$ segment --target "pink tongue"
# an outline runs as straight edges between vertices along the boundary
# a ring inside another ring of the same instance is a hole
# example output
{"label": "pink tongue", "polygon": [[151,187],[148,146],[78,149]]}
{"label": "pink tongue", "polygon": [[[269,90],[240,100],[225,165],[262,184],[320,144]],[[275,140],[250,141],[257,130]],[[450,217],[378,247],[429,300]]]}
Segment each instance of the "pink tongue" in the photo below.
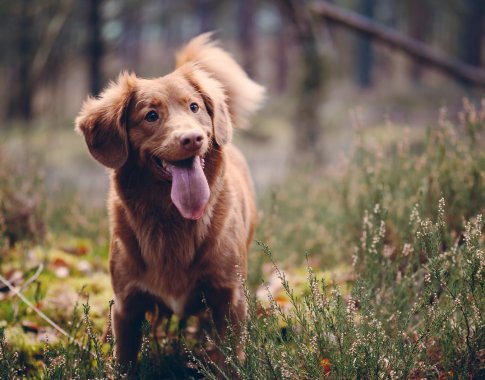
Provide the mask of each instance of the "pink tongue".
{"label": "pink tongue", "polygon": [[192,160],[191,164],[182,166],[172,165],[172,176],[171,199],[184,218],[196,220],[202,216],[207,205],[210,195],[210,191],[207,180],[204,174],[201,164],[201,159],[197,156]]}

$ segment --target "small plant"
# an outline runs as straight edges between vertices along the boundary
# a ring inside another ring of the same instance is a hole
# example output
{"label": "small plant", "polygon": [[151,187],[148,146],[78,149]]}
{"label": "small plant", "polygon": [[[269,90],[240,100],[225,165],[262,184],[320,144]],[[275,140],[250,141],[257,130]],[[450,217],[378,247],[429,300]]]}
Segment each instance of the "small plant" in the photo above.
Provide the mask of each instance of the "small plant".
{"label": "small plant", "polygon": [[20,362],[19,364],[18,354],[11,349],[8,345],[5,338],[5,329],[2,327],[0,327],[0,379],[5,379],[14,380],[21,379],[22,372],[20,368]]}
{"label": "small plant", "polygon": [[46,379],[64,379],[68,378],[73,379],[102,378],[120,378],[121,375],[113,358],[113,346],[112,341],[108,341],[107,347],[104,348],[98,337],[97,332],[94,332],[92,322],[89,316],[90,307],[88,303],[83,304],[83,315],[79,315],[77,304],[74,310],[73,317],[70,323],[70,329],[68,333],[70,337],[65,343],[53,344],[46,344],[44,351],[44,362],[45,364],[43,376]]}

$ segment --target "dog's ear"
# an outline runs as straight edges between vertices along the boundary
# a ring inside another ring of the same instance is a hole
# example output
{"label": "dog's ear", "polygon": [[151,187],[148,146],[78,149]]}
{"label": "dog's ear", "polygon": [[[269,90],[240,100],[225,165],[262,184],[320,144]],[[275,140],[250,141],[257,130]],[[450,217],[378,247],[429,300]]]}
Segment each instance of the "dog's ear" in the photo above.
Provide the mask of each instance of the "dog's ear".
{"label": "dog's ear", "polygon": [[202,91],[202,95],[204,102],[205,106],[212,120],[214,132],[214,136],[216,143],[220,146],[224,145],[228,143],[232,140],[232,134],[233,130],[231,120],[226,102],[224,101],[222,102],[218,99],[210,96],[203,92]]}
{"label": "dog's ear", "polygon": [[121,167],[127,161],[129,150],[127,131],[128,112],[136,90],[136,85],[137,79],[135,75],[124,72],[119,75],[118,80],[103,91],[98,98],[90,97],[84,102],[81,111],[75,121],[75,130],[83,134],[87,145],[92,156],[102,164],[110,168],[116,169]]}
{"label": "dog's ear", "polygon": [[196,65],[188,65],[181,69],[185,76],[198,93],[202,96],[205,107],[212,121],[214,138],[216,142],[219,146],[223,146],[231,141],[233,132],[232,123],[227,103],[227,98],[221,83],[216,80],[203,70]]}
{"label": "dog's ear", "polygon": [[178,52],[176,62],[177,68],[181,68],[185,65],[195,64],[219,82],[223,87],[226,98],[226,102],[234,128],[245,128],[248,124],[248,118],[258,109],[265,97],[265,89],[248,77],[241,67],[227,52],[220,48],[217,42],[212,40],[212,33],[206,33],[194,38],[183,48]]}

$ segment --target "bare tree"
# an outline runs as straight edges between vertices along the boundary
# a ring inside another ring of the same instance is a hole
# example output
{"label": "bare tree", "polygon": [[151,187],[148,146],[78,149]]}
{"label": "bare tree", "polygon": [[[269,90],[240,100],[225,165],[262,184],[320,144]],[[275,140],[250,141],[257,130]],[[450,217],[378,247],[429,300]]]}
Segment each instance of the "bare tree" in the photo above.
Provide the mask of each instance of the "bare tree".
{"label": "bare tree", "polygon": [[[408,0],[408,15],[409,33],[411,37],[418,41],[425,42],[432,29],[432,24],[433,20],[432,16],[432,12],[427,1],[419,0]],[[414,83],[417,84],[421,81],[423,65],[419,58],[412,62],[411,77]]]}
{"label": "bare tree", "polygon": [[467,81],[478,86],[485,86],[485,70],[467,64],[453,57],[451,57],[430,46],[410,38],[392,29],[379,24],[360,15],[323,1],[323,2],[314,3],[311,8],[315,15],[319,17],[332,20],[337,24],[339,24],[358,32],[372,35],[375,40],[386,44],[394,48],[399,49],[412,57],[419,59],[424,63],[437,69],[448,75],[456,78],[462,81]]}
{"label": "bare tree", "polygon": [[306,163],[315,164],[322,162],[323,156],[320,147],[321,130],[318,110],[322,102],[323,90],[325,84],[324,65],[318,48],[317,39],[313,29],[312,21],[306,1],[296,0],[278,0],[283,17],[293,25],[294,32],[297,43],[301,53],[301,77],[299,83],[298,99],[294,124],[295,132],[295,147],[301,157]]}
{"label": "bare tree", "polygon": [[463,35],[462,39],[463,43],[463,60],[470,65],[478,67],[481,65],[481,50],[483,34],[483,25],[485,17],[485,4],[483,0],[466,0],[466,11],[463,18]]}
{"label": "bare tree", "polygon": [[274,80],[276,85],[275,88],[278,93],[282,93],[286,90],[288,83],[289,64],[288,60],[289,48],[288,39],[290,35],[289,28],[286,24],[282,23],[281,28],[279,32],[275,37],[276,40],[275,45],[274,59],[275,69],[275,78]]}
{"label": "bare tree", "polygon": [[142,8],[137,0],[125,0],[121,12],[121,18],[123,31],[120,43],[120,49],[123,65],[127,69],[137,71],[139,67],[140,59],[142,25]]}
{"label": "bare tree", "polygon": [[102,81],[102,76],[101,67],[103,52],[103,47],[101,33],[102,18],[101,11],[101,6],[102,0],[89,0],[88,6],[87,23],[89,36],[88,47],[89,72],[90,86],[90,90],[93,95],[98,95],[100,92],[103,84]]}
{"label": "bare tree", "polygon": [[7,112],[7,117],[28,120],[32,118],[32,101],[33,93],[31,73],[31,63],[33,59],[34,51],[34,33],[33,26],[34,24],[31,0],[20,0],[17,5],[13,8],[14,16],[18,21],[13,32],[14,38],[16,38],[15,44],[17,60],[17,64],[12,67],[11,75],[12,83]]}
{"label": "bare tree", "polygon": [[201,33],[214,30],[215,25],[214,12],[216,7],[215,0],[196,0],[196,10],[200,25],[199,31]]}
{"label": "bare tree", "polygon": [[238,0],[238,28],[239,42],[243,53],[242,62],[244,69],[248,72],[250,76],[254,76],[255,72],[255,29],[255,24],[254,20],[255,12],[255,6],[256,0]]}
{"label": "bare tree", "polygon": [[[372,84],[372,77],[373,57],[372,40],[371,36],[367,34],[361,34],[357,36],[357,50],[356,48],[357,56],[355,61],[356,67],[356,74],[357,84],[362,88],[369,88]],[[372,20],[374,16],[374,0],[360,0],[360,13],[364,16]]]}
{"label": "bare tree", "polygon": [[6,63],[9,73],[6,79],[8,92],[8,97],[6,111],[6,118],[13,119],[29,120],[34,116],[33,99],[40,85],[48,78],[55,78],[58,72],[52,67],[56,65],[55,54],[61,33],[71,12],[73,0],[65,0],[59,7],[52,1],[37,2],[30,0],[20,0],[3,6],[2,9],[8,11],[8,26],[2,25],[3,31],[7,31],[12,40],[6,47],[11,49],[6,55]]}

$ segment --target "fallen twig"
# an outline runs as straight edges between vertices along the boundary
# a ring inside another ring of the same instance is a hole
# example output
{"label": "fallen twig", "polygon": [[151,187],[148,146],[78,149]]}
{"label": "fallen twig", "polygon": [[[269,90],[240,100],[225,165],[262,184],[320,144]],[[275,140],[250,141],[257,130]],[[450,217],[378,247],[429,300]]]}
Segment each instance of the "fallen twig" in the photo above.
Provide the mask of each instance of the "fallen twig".
{"label": "fallen twig", "polygon": [[[68,338],[69,341],[74,343],[84,350],[88,350],[89,349],[80,343],[67,332],[57,324],[36,306],[30,301],[25,297],[21,290],[34,281],[40,274],[43,269],[43,265],[41,264],[34,275],[30,278],[26,282],[21,289],[17,289],[5,278],[0,274],[0,280],[3,284],[9,288],[13,295],[17,296],[28,306],[33,310],[44,320],[52,327],[57,331],[63,335]],[[90,352],[91,356],[96,357],[94,353]]]}

